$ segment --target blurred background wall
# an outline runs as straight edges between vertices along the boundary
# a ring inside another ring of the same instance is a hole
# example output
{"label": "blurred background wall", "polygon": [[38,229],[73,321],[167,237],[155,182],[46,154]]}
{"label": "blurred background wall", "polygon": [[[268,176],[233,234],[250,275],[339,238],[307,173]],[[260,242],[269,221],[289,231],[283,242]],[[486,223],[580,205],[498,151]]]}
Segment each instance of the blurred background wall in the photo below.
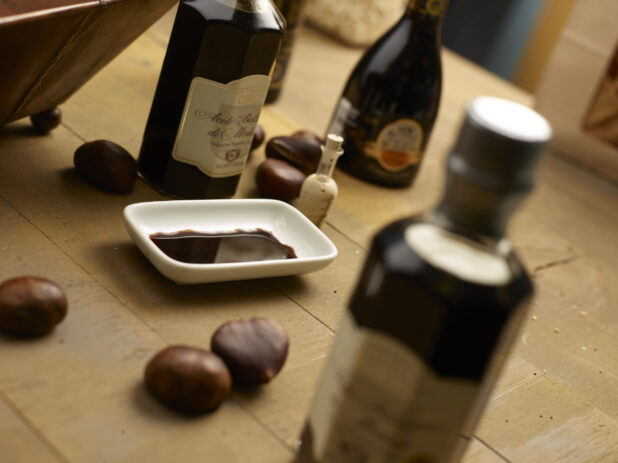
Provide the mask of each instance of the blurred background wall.
{"label": "blurred background wall", "polygon": [[443,24],[443,42],[445,46],[491,71],[531,92],[535,91],[550,54],[576,0],[452,0]]}

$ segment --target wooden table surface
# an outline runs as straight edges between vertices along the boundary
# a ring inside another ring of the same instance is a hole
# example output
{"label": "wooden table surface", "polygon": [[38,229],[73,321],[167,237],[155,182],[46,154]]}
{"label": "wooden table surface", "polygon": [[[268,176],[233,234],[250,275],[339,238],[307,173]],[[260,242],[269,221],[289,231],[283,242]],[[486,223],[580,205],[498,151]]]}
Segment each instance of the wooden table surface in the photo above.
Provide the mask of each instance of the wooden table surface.
{"label": "wooden table surface", "polygon": [[[339,249],[339,257],[325,270],[302,276],[180,287],[159,274],[132,244],[122,222],[122,210],[128,204],[162,198],[140,181],[129,196],[105,194],[84,182],[73,169],[73,153],[83,142],[101,138],[114,140],[137,155],[173,18],[171,12],[63,105],[64,124],[46,136],[34,136],[27,121],[18,121],[0,130],[0,280],[24,274],[36,274],[55,280],[66,290],[71,304],[67,318],[53,333],[40,339],[20,340],[0,335],[0,462],[156,462],[267,463],[290,462],[317,381],[374,232],[392,220],[426,209],[440,197],[443,159],[456,133],[467,100],[484,93],[533,104],[532,97],[451,53],[444,52],[445,81],[441,110],[420,174],[413,187],[403,190],[382,189],[335,172],[341,193],[323,229]],[[511,238],[535,280],[537,289],[534,304],[463,461],[471,463],[618,462],[618,258],[618,189],[550,155],[542,162],[537,190],[511,223]],[[170,344],[181,343],[208,347],[212,332],[224,321],[260,315],[279,321],[291,336],[290,354],[283,371],[271,384],[253,391],[235,391],[216,413],[191,419],[176,414],[149,397],[142,384],[143,367],[156,351]],[[300,34],[282,100],[263,112],[261,121],[269,136],[289,133],[302,126],[322,133],[346,78],[362,51],[341,46],[309,28]],[[255,153],[242,178],[239,197],[256,196],[253,174],[264,153]]]}

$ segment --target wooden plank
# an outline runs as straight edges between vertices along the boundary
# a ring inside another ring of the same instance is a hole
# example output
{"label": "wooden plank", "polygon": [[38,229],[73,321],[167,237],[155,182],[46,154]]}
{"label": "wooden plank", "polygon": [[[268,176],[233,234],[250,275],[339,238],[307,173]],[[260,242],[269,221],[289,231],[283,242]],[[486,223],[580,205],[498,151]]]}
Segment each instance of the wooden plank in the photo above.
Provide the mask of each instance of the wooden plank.
{"label": "wooden plank", "polygon": [[502,392],[494,395],[477,432],[482,441],[488,442],[509,461],[517,462],[538,463],[554,462],[559,463],[615,463],[618,452],[618,422],[597,409],[589,405],[585,399],[574,394],[568,389],[552,381],[552,377],[524,360],[513,356],[498,387]]}
{"label": "wooden plank", "polygon": [[563,239],[569,242],[581,252],[608,267],[618,274],[618,241],[616,237],[618,225],[618,187],[590,173],[578,168],[569,162],[553,156],[547,156],[539,173],[538,190],[539,199],[529,203],[529,216],[535,220],[537,224],[548,228]]}
{"label": "wooden plank", "polygon": [[[179,335],[174,340],[158,335],[137,316],[127,309],[123,301],[98,282],[96,272],[90,272],[79,259],[66,253],[72,246],[89,259],[108,264],[104,250],[113,255],[120,250],[103,246],[113,233],[124,234],[120,224],[109,219],[119,217],[122,207],[115,208],[110,204],[126,201],[123,197],[109,195],[98,202],[71,194],[72,180],[87,192],[90,188],[64,174],[61,166],[71,161],[65,155],[67,146],[80,141],[61,128],[45,140],[19,135],[21,127],[10,127],[0,140],[0,151],[13,153],[17,157],[0,156],[2,177],[0,191],[1,201],[0,246],[3,251],[3,264],[0,274],[1,279],[23,274],[38,274],[54,279],[68,292],[70,311],[67,318],[50,336],[30,341],[0,338],[3,363],[0,373],[0,391],[71,461],[168,461],[173,457],[188,462],[206,448],[215,460],[245,462],[249,448],[255,461],[284,461],[289,458],[289,450],[256,420],[231,401],[226,402],[218,412],[200,419],[191,420],[172,413],[150,398],[141,384],[143,368],[152,354],[169,342],[192,341]],[[105,269],[111,276],[123,268],[122,259],[119,266]],[[38,156],[45,156],[46,162],[36,164]],[[22,166],[23,170],[9,168],[11,163]],[[30,178],[33,189],[23,189]],[[246,447],[235,445],[241,438]]]}
{"label": "wooden plank", "polygon": [[[527,347],[520,341],[515,352],[538,365],[535,369],[540,372],[547,367],[554,384],[575,401],[594,404],[597,408],[589,408],[590,416],[601,415],[608,426],[616,416],[612,391],[616,390],[613,377],[616,367],[611,353],[617,351],[611,333],[616,333],[614,308],[617,295],[611,284],[616,278],[616,190],[554,158],[548,157],[543,164],[537,190],[516,216],[511,228],[513,241],[531,272],[535,273],[540,294],[532,310],[537,320],[524,326],[525,333],[535,332]],[[444,157],[467,101],[475,95],[491,94],[531,104],[531,97],[482,71],[469,74],[470,64],[454,55],[444,52],[445,82],[442,110],[428,149],[423,168],[413,187],[406,191],[392,191],[361,182],[340,173],[335,174],[342,192],[328,222],[365,247],[372,233],[384,223],[400,216],[423,210],[438,199],[439,193],[435,187],[440,182]],[[318,131],[330,116],[332,102],[339,94],[323,82],[317,87],[331,96],[310,104],[322,108],[309,113],[304,110],[307,105],[294,106],[303,86],[308,87],[308,79],[318,80],[326,74],[331,87],[341,87],[347,73],[334,66],[313,71],[315,61],[297,59],[290,67],[290,85],[299,85],[293,90],[287,89],[277,106],[307,127]],[[533,439],[523,423],[490,435],[480,434],[482,440],[505,456],[504,461],[553,461],[561,457],[561,449],[555,448],[538,455]],[[583,445],[597,455],[615,445],[615,439],[595,440],[584,428],[574,427],[582,432]],[[581,347],[592,342],[603,345],[604,356],[597,355],[593,361],[565,357],[565,353],[580,349],[574,355],[585,354]],[[531,440],[530,445],[522,447],[516,458],[510,460],[511,452],[504,453],[497,436],[507,443],[518,441],[523,434]],[[324,37],[298,44],[299,54],[327,53]],[[328,44],[333,56],[326,59],[333,64],[343,52],[350,59],[341,65],[349,65],[359,54],[336,50],[337,44]],[[537,399],[558,408],[561,398],[554,399],[554,388],[541,390]],[[579,300],[582,307],[592,307],[586,321],[573,307],[565,311],[565,303]],[[557,430],[552,438],[579,440],[568,428]],[[515,409],[522,399],[516,393],[505,399]],[[560,325],[564,331],[560,343],[555,337],[554,324]],[[546,297],[559,288],[565,289],[560,300]],[[504,394],[508,387],[502,381],[496,388],[496,395]],[[509,364],[507,372],[523,373],[518,364]],[[480,457],[470,449],[467,458],[475,461]],[[486,418],[481,424],[481,431],[489,426]],[[564,415],[576,421],[576,412]],[[595,260],[584,258],[592,251]],[[592,370],[598,367],[606,376]],[[502,461],[499,455],[488,456]]]}
{"label": "wooden plank", "polygon": [[[25,121],[0,130],[0,247],[6,255],[0,278],[33,271],[52,277],[68,289],[72,306],[70,317],[51,336],[24,345],[0,337],[0,351],[9,359],[0,369],[0,391],[70,461],[170,461],[192,461],[206,449],[213,461],[287,462],[304,419],[317,380],[364,259],[372,233],[390,220],[422,210],[438,200],[443,161],[468,98],[484,92],[530,103],[530,97],[445,51],[446,80],[443,107],[423,170],[413,188],[399,190],[381,189],[336,172],[341,193],[324,229],[341,254],[331,266],[313,274],[285,278],[181,287],[163,278],[131,243],[122,223],[122,208],[129,203],[162,198],[139,181],[130,196],[107,195],[86,184],[72,169],[72,153],[85,139],[110,138],[137,154],[172,18],[169,14],[64,105],[66,126],[45,137],[32,137]],[[607,461],[607,451],[615,450],[617,409],[612,392],[616,390],[616,300],[616,188],[599,183],[559,161],[548,159],[542,166],[539,188],[515,219],[512,228],[513,241],[536,280],[538,292],[529,318],[498,385],[464,460],[477,463]],[[208,346],[211,333],[225,320],[256,315],[268,316],[282,323],[291,336],[290,357],[282,372],[271,384],[253,391],[238,389],[217,414],[190,421],[165,410],[145,394],[140,384],[143,366],[153,352],[167,343],[180,342]],[[341,85],[360,51],[326,46],[332,42],[307,29],[303,32],[281,103],[263,111],[261,121],[270,135],[289,133],[302,126],[315,130],[328,119]],[[261,149],[253,155],[241,180],[238,197],[257,196],[253,174],[265,155]],[[539,422],[535,406],[554,418]],[[327,56],[318,67],[306,57],[321,55]]]}
{"label": "wooden plank", "polygon": [[[321,365],[332,340],[332,333],[347,302],[351,287],[364,253],[333,229],[326,230],[340,249],[341,256],[328,270],[308,276],[245,284],[233,283],[181,289],[158,274],[129,241],[122,223],[121,210],[127,204],[138,201],[164,199],[139,182],[135,194],[127,198],[110,196],[92,189],[71,171],[71,154],[80,143],[66,144],[65,153],[58,152],[58,142],[50,142],[59,135],[55,133],[46,141],[55,148],[48,154],[47,172],[39,175],[47,180],[54,177],[53,171],[63,171],[63,195],[58,195],[58,184],[45,180],[35,196],[12,195],[11,200],[56,243],[158,333],[171,342],[182,341],[208,345],[210,335],[219,324],[229,319],[257,315],[269,316],[282,322],[291,334],[292,344],[288,365],[298,365],[288,372],[287,367],[275,383],[262,393],[259,400],[240,394],[238,400],[263,421],[276,429],[276,434],[290,446],[298,437]],[[153,41],[140,40],[74,96],[64,107],[66,126],[85,140],[111,138],[127,147],[135,154],[138,150],[151,96],[143,89],[155,87],[157,74],[151,68],[163,58],[162,48]],[[253,173],[264,155],[256,152],[241,182],[239,196],[256,195]],[[8,149],[20,151],[27,159],[33,146],[40,146],[39,141],[19,138]],[[333,286],[332,298],[313,298],[309,291],[328,281]],[[44,199],[51,195],[62,204],[63,216],[50,216]],[[19,176],[33,176],[24,163],[17,167]],[[264,123],[275,132],[278,126],[267,119]],[[279,286],[294,302],[280,296]],[[306,311],[315,309],[319,320]],[[212,308],[205,311],[205,299]]]}
{"label": "wooden plank", "polygon": [[[129,242],[123,228],[121,214],[122,208],[128,203],[162,198],[141,183],[130,199],[112,197],[93,190],[87,186],[70,170],[72,153],[79,143],[66,146],[65,153],[47,153],[57,161],[42,177],[53,178],[53,169],[65,172],[63,190],[67,195],[57,195],[58,186],[48,182],[35,197],[12,196],[12,200],[59,245],[119,298],[130,309],[170,342],[182,341],[208,346],[210,335],[219,324],[229,319],[258,315],[269,316],[282,322],[291,336],[291,349],[288,365],[296,365],[292,370],[285,369],[277,380],[260,394],[238,394],[236,399],[262,420],[272,426],[279,437],[290,446],[298,437],[321,365],[316,359],[324,359],[332,340],[331,331],[297,305],[281,295],[270,282],[212,285],[198,289],[179,287],[160,276]],[[110,138],[137,154],[164,50],[156,40],[147,39],[138,41],[68,101],[64,108],[64,124],[83,140]],[[62,201],[63,219],[58,216],[49,217],[44,200],[49,194]],[[324,311],[333,316],[327,321],[333,327],[346,301],[347,291],[340,289],[339,307],[324,307]],[[245,197],[255,186],[250,168],[240,187]],[[19,140],[14,148],[29,152],[28,140]],[[205,311],[204,300],[217,309]],[[346,281],[336,286],[345,289],[351,285]],[[348,263],[341,258],[336,265],[340,268]],[[332,280],[333,273],[317,278]],[[284,283],[289,293],[294,283]],[[101,219],[109,226],[100,228]],[[346,241],[338,236],[338,245]],[[21,175],[33,175],[22,170]],[[254,158],[252,168],[258,165]],[[95,244],[93,234],[99,238]]]}
{"label": "wooden plank", "polygon": [[177,6],[173,7],[145,32],[145,36],[157,43],[164,49],[166,49],[172,29],[177,10]]}
{"label": "wooden plank", "polygon": [[67,460],[55,449],[48,447],[37,432],[31,428],[31,424],[23,421],[18,412],[11,407],[0,392],[0,446],[3,461],[13,463],[29,463],[33,462],[48,463],[66,463]]}
{"label": "wooden plank", "polygon": [[537,297],[531,313],[532,318],[524,325],[516,353],[539,368],[543,369],[551,375],[552,380],[568,388],[588,404],[597,408],[614,420],[618,420],[618,405],[615,399],[618,388],[618,326],[615,314],[616,301],[615,274],[599,272],[587,259],[582,257],[563,266],[549,268],[537,275]]}
{"label": "wooden plank", "polygon": [[462,457],[462,463],[504,463],[508,461],[492,450],[476,438],[473,438],[468,445],[465,453]]}
{"label": "wooden plank", "polygon": [[[339,269],[352,269],[350,273],[357,273],[364,257],[362,250],[366,245],[373,231],[381,226],[380,222],[394,219],[397,209],[404,215],[413,211],[411,205],[416,201],[418,211],[436,199],[436,189],[431,187],[436,181],[427,176],[425,180],[427,187],[421,190],[421,194],[417,194],[418,186],[413,187],[409,193],[398,190],[387,190],[364,183],[338,172],[336,178],[340,185],[341,195],[328,222],[354,239],[354,231],[361,231],[356,238],[363,244],[341,253],[335,265],[339,265]],[[295,301],[316,316],[332,330],[336,330],[340,315],[352,289],[351,283],[347,287],[347,294],[339,299],[335,300],[335,289],[328,291],[338,280],[328,271],[317,273],[317,278],[310,278],[310,284],[315,280],[315,285],[307,284],[307,278],[285,280],[285,284],[278,286]],[[546,230],[539,234],[539,227],[535,225],[535,217],[521,213],[514,225],[515,241],[532,271],[572,258],[577,254],[577,250],[567,241]],[[272,135],[290,133],[299,127],[276,112],[268,109],[263,112],[262,122]],[[240,196],[251,196],[256,194],[252,173],[263,158],[263,153],[257,152],[253,157],[242,180],[240,191]],[[455,119],[444,122],[443,133],[453,133]],[[447,152],[449,140],[445,137],[437,141],[443,141],[441,151]],[[466,101],[459,96],[456,104],[463,110]],[[536,196],[533,200],[541,204],[545,204],[545,198]],[[346,277],[348,282],[352,282],[356,279],[350,274]],[[454,58],[454,66],[465,65]],[[310,395],[309,389],[304,391],[305,401]],[[337,264],[342,260],[342,256],[347,256],[344,265]],[[348,265],[350,260],[356,260],[352,266]],[[437,171],[439,167],[436,162],[433,168]],[[383,208],[384,203],[389,204],[390,208]],[[497,87],[505,85],[499,81]],[[380,214],[384,214],[384,219],[380,219]],[[453,91],[455,97],[460,93]],[[111,81],[109,86],[116,85]],[[298,403],[307,403],[302,400]]]}
{"label": "wooden plank", "polygon": [[[291,348],[287,367],[272,385],[259,394],[260,399],[255,401],[256,394],[239,396],[252,414],[277,429],[277,435],[291,446],[299,434],[304,418],[304,410],[310,399],[322,363],[313,360],[325,357],[332,340],[331,331],[315,318],[282,294],[270,280],[181,287],[161,276],[130,242],[122,221],[122,209],[127,203],[152,199],[152,192],[142,183],[131,196],[114,196],[99,191],[84,183],[69,167],[72,158],[66,155],[78,141],[59,128],[51,139],[41,140],[17,135],[2,137],[0,148],[16,156],[0,158],[0,168],[15,180],[15,184],[0,185],[0,193],[34,225],[137,317],[169,343],[187,343],[208,347],[211,334],[221,324],[230,319],[264,316],[277,320],[287,329],[291,339]],[[27,177],[37,185],[36,189],[26,193],[19,185]],[[46,163],[36,164],[36,158],[45,152]]]}
{"label": "wooden plank", "polygon": [[[605,275],[604,286],[599,289],[599,277],[595,271],[599,264],[582,257],[583,251],[577,246],[539,224],[538,216],[544,214],[537,209],[551,209],[551,205],[546,202],[561,193],[542,184],[542,190],[532,198],[533,208],[528,214],[525,209],[517,216],[512,232],[517,247],[537,281],[541,295],[537,299],[531,313],[536,317],[549,318],[559,325],[576,331],[582,325],[580,311],[576,311],[565,316],[558,308],[563,306],[566,301],[576,301],[583,295],[578,292],[584,288],[583,294],[587,295],[588,303],[580,302],[580,307],[599,308],[590,312],[585,342],[595,339],[599,342],[604,340],[604,361],[600,366],[608,376],[602,378],[603,382],[590,381],[593,366],[582,363],[574,367],[574,362],[564,362],[563,354],[565,346],[559,344],[553,349],[545,347],[536,349],[535,362],[543,368],[551,366],[555,381],[561,382],[583,397],[588,397],[591,393],[596,405],[614,416],[612,393],[615,389],[611,373],[617,369],[610,353],[616,351],[615,341],[608,338],[609,333],[617,332],[610,323],[615,323],[611,302],[616,293],[609,284],[612,280],[613,273],[609,272]],[[554,335],[553,330],[554,326],[545,327],[542,336]],[[546,300],[545,293],[555,294],[560,300]],[[572,294],[558,291],[557,288],[571,288],[576,292]],[[327,299],[328,290],[322,290],[319,295]],[[328,288],[328,282],[324,281],[321,288]],[[565,275],[570,275],[570,281],[563,281]],[[586,275],[586,280],[581,281],[581,275]],[[524,347],[520,347],[515,353],[520,353]],[[589,326],[598,319],[603,321]],[[532,326],[540,328],[538,321]],[[315,294],[307,299],[316,299]],[[527,352],[522,355],[531,358]],[[501,458],[495,455],[487,458]],[[561,229],[556,224],[552,228]],[[325,315],[319,315],[323,321]],[[532,324],[528,323],[524,329]],[[582,368],[585,364],[589,368]]]}

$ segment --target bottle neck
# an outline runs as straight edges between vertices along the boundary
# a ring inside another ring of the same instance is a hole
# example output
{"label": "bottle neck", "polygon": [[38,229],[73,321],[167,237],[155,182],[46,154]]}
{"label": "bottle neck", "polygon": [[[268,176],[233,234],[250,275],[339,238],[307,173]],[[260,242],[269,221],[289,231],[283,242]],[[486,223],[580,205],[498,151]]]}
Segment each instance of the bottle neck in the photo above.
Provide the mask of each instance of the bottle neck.
{"label": "bottle neck", "polygon": [[328,134],[326,142],[322,147],[322,156],[316,172],[319,175],[324,175],[330,178],[332,176],[337,159],[344,153],[341,147],[343,140],[341,137],[333,134]]}
{"label": "bottle neck", "polygon": [[333,153],[325,153],[322,158],[316,170],[316,175],[322,175],[328,178],[331,178],[333,174],[337,159],[342,153],[342,151],[338,151]]}
{"label": "bottle neck", "polygon": [[469,235],[490,237],[498,240],[505,236],[508,221],[525,197],[533,189],[535,168],[551,138],[551,128],[544,118],[529,108],[514,102],[491,97],[478,97],[469,104],[465,118],[456,141],[447,159],[447,174],[443,198],[434,211],[434,217]]}
{"label": "bottle neck", "polygon": [[520,185],[517,189],[512,186],[506,188],[497,184],[491,185],[492,179],[488,178],[488,183],[472,181],[464,176],[450,173],[447,179],[444,193],[441,200],[431,213],[435,221],[470,237],[486,237],[498,241],[505,238],[509,220],[524,199],[532,189],[532,184]]}
{"label": "bottle neck", "polygon": [[331,176],[334,169],[334,163],[332,160],[329,162],[320,162],[320,163],[316,171],[317,176],[318,175],[322,175],[327,177]]}
{"label": "bottle neck", "polygon": [[551,128],[544,118],[529,108],[514,102],[492,97],[478,97],[469,104],[458,137],[447,159],[447,175],[442,199],[432,214],[435,220],[471,237],[484,237],[500,240],[505,236],[508,221],[525,197],[533,189],[535,168],[551,139]]}
{"label": "bottle neck", "polygon": [[426,19],[433,20],[437,22],[441,21],[445,14],[448,6],[449,0],[409,0],[405,13],[405,16],[410,17],[417,17],[421,16]]}

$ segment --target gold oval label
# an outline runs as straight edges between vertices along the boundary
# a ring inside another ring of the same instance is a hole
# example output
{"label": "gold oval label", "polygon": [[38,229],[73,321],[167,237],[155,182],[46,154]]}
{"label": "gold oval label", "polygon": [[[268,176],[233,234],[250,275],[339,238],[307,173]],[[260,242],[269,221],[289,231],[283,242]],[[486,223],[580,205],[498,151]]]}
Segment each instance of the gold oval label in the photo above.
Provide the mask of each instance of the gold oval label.
{"label": "gold oval label", "polygon": [[375,148],[378,161],[383,168],[390,171],[397,172],[406,168],[411,165],[418,164],[421,159],[421,148],[423,140],[423,130],[419,123],[411,119],[399,119],[385,126],[380,132],[377,139]]}

